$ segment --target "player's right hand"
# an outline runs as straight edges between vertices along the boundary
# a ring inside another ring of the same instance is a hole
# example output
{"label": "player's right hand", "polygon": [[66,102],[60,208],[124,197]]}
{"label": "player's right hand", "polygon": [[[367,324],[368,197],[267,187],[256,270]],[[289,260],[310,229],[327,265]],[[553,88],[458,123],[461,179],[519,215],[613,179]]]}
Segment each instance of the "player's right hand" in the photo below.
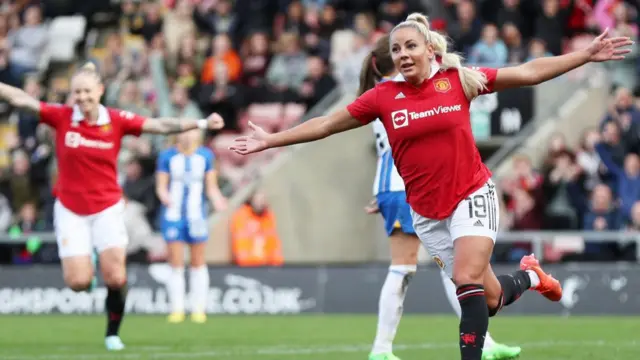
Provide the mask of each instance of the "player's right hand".
{"label": "player's right hand", "polygon": [[380,210],[377,203],[376,199],[374,199],[368,204],[370,205],[365,206],[365,211],[369,214],[374,214],[379,213]]}
{"label": "player's right hand", "polygon": [[262,151],[268,148],[267,138],[270,134],[265,131],[260,127],[256,125],[249,121],[249,126],[252,130],[250,134],[246,136],[242,136],[235,139],[229,149],[241,155],[245,155]]}

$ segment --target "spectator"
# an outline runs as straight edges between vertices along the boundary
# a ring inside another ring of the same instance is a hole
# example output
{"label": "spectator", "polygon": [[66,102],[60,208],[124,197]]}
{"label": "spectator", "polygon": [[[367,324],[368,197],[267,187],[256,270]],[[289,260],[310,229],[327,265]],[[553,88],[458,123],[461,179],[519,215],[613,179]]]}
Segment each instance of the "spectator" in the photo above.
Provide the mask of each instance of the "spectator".
{"label": "spectator", "polygon": [[338,30],[343,28],[343,26],[337,15],[335,8],[327,3],[322,9],[319,20],[319,31],[318,35],[325,40],[329,41],[334,33]]}
{"label": "spectator", "polygon": [[11,194],[11,203],[14,211],[19,211],[27,203],[33,203],[37,204],[38,200],[38,192],[33,183],[30,174],[30,162],[27,153],[22,150],[14,151],[12,158],[12,172],[10,176],[9,183]]}
{"label": "spectator", "polygon": [[206,33],[214,35],[219,34],[226,34],[230,35],[234,33],[237,25],[237,21],[236,14],[232,12],[233,6],[230,0],[204,0],[200,2],[194,15],[198,28]]}
{"label": "spectator", "polygon": [[389,33],[394,26],[399,23],[405,20],[408,15],[408,6],[407,1],[403,0],[388,0],[383,2],[380,8],[379,24],[379,28],[385,33]]}
{"label": "spectator", "polygon": [[275,93],[277,102],[298,102],[299,98],[298,93],[307,75],[307,55],[301,51],[298,36],[292,33],[285,33],[280,37],[278,53],[275,54],[267,70],[267,74],[266,79],[269,86]]}
{"label": "spectator", "polygon": [[150,43],[157,34],[160,34],[163,28],[163,22],[161,14],[160,5],[155,2],[146,2],[140,5],[144,8],[144,14],[142,18],[142,24],[133,23],[134,26],[129,25],[129,30],[132,34],[141,35],[147,43]]}
{"label": "spectator", "polygon": [[453,40],[454,50],[461,53],[466,56],[475,43],[477,43],[482,32],[482,21],[476,17],[476,11],[474,3],[468,0],[460,0],[456,6],[457,22],[452,22],[446,31]]}
{"label": "spectator", "polygon": [[167,51],[170,56],[175,57],[178,51],[180,42],[187,35],[196,32],[196,27],[193,18],[193,6],[190,0],[176,0],[175,8],[171,11],[168,11],[164,16],[162,33],[164,36]]}
{"label": "spectator", "polygon": [[[522,13],[521,8],[521,0],[503,0],[502,2],[503,6],[498,10],[497,17],[497,25],[504,29],[507,24],[511,24],[515,29],[519,29],[519,33],[527,29],[524,25],[525,25],[525,19]],[[529,33],[526,33],[526,34],[528,38]]]}
{"label": "spectator", "polygon": [[548,169],[545,175],[545,182],[543,187],[543,191],[547,199],[547,205],[545,211],[545,229],[576,229],[578,226],[578,215],[572,205],[571,199],[568,191],[568,187],[573,180],[577,177],[579,170],[574,161],[574,157],[572,153],[565,149],[553,152],[548,162]]}
{"label": "spectator", "polygon": [[38,232],[51,231],[52,229],[48,228],[47,224],[41,219],[38,216],[36,204],[32,202],[25,202],[19,210],[19,212],[14,224],[12,227],[18,229],[22,235],[23,234],[34,232]]}
{"label": "spectator", "polygon": [[503,36],[505,44],[508,50],[507,63],[510,64],[519,64],[526,61],[524,60],[528,57],[527,50],[523,43],[522,36],[520,32],[516,26],[512,23],[505,23],[502,28]]}
{"label": "spectator", "polygon": [[[133,158],[128,161],[125,168],[125,178],[122,186],[124,195],[127,199],[135,202],[143,206],[145,210],[144,214],[148,223],[153,223],[156,216],[155,210],[157,209],[157,199],[154,193],[155,185],[153,174],[145,171],[141,159]],[[148,162],[151,160],[145,160]]]}
{"label": "spectator", "polygon": [[568,18],[573,9],[573,1],[571,1],[567,7],[561,7],[559,0],[543,0],[542,2],[540,14],[536,19],[535,27],[536,31],[536,38],[542,40],[551,54],[556,55],[562,54],[562,40],[565,34],[565,30]]}
{"label": "spectator", "polygon": [[[595,186],[589,201],[577,193],[575,198],[578,202],[576,205],[584,215],[583,224],[584,230],[597,231],[614,231],[620,229],[620,217],[617,209],[612,200],[612,192],[610,188],[603,184]],[[584,259],[589,260],[615,260],[618,246],[616,242],[595,242],[585,241]],[[570,190],[575,191],[578,190],[573,186]]]}
{"label": "spectator", "polygon": [[265,79],[267,69],[271,60],[271,54],[269,50],[269,44],[268,35],[262,31],[251,34],[243,50],[243,68],[242,83],[251,90],[250,101],[259,101],[260,94],[264,93]]}
{"label": "spectator", "polygon": [[624,167],[618,166],[613,160],[612,156],[602,144],[597,144],[595,147],[598,154],[610,174],[617,185],[616,187],[618,196],[620,200],[621,214],[624,221],[629,220],[631,208],[636,201],[640,200],[640,157],[634,153],[627,154],[624,161]]}
{"label": "spectator", "polygon": [[236,211],[231,220],[231,237],[233,260],[234,264],[242,267],[261,266],[279,266],[283,264],[283,260],[281,248],[281,242],[277,234],[275,219],[273,212],[268,207],[264,194],[256,192],[246,204]]}
{"label": "spectator", "polygon": [[[624,57],[624,59],[611,65],[607,64],[611,74],[610,78],[613,87],[616,88],[620,87],[628,89],[633,89],[637,86],[638,68],[638,59],[639,55],[638,46],[635,42],[630,46],[631,52]],[[634,31],[631,25],[624,23],[620,23],[611,32],[611,36],[627,36],[637,41],[637,31]]]}
{"label": "spectator", "polygon": [[[26,145],[32,145],[29,147],[33,148],[36,142],[36,130],[39,120],[37,115],[23,111],[17,111],[18,123],[18,135],[23,146]],[[42,98],[42,90],[37,79],[33,77],[30,77],[25,80],[24,90],[32,97],[38,99]]]}
{"label": "spectator", "polygon": [[237,122],[237,115],[238,111],[243,105],[243,98],[239,84],[230,81],[227,77],[229,72],[224,63],[217,63],[214,77],[215,81],[211,83],[203,84],[199,92],[199,106],[207,113],[218,112],[225,120],[225,125],[224,129],[229,130],[239,130]]}
{"label": "spectator", "polygon": [[227,74],[226,78],[230,81],[239,81],[242,73],[242,62],[239,56],[232,47],[231,41],[228,35],[224,34],[215,35],[212,45],[212,55],[204,62],[201,79],[202,83],[211,83],[215,80],[216,66],[218,62],[222,63],[226,66]]}
{"label": "spectator", "polygon": [[40,7],[34,5],[27,8],[24,14],[24,25],[11,33],[9,39],[11,49],[10,56],[10,69],[14,78],[22,81],[23,76],[28,73],[36,71],[46,48],[48,41],[48,31],[46,26],[42,24],[42,16]]}
{"label": "spectator", "polygon": [[543,40],[539,39],[532,39],[529,44],[528,55],[526,61],[530,61],[536,58],[554,56],[548,50],[547,52],[546,46]]}
{"label": "spectator", "polygon": [[151,55],[150,62],[150,68],[153,80],[154,87],[157,95],[158,113],[160,117],[178,117],[198,119],[203,117],[203,116],[197,105],[192,101],[189,98],[187,89],[178,83],[174,84],[172,89],[170,90],[168,81],[165,72],[164,60],[161,53],[157,52]]}
{"label": "spectator", "polygon": [[595,149],[595,144],[600,141],[600,136],[596,129],[588,129],[583,134],[580,143],[580,147],[576,157],[576,162],[580,169],[580,171],[585,177],[584,187],[590,192],[600,181],[601,160]]}
{"label": "spectator", "polygon": [[488,24],[483,27],[481,40],[473,46],[470,52],[469,63],[480,66],[489,67],[502,67],[507,63],[508,57],[508,50],[503,41],[498,38],[498,30],[494,24]]}
{"label": "spectator", "polygon": [[336,87],[336,82],[331,75],[327,72],[325,62],[319,57],[310,57],[307,62],[307,68],[308,76],[302,86],[299,93],[305,104],[308,109],[312,108],[314,106],[332,90]]}

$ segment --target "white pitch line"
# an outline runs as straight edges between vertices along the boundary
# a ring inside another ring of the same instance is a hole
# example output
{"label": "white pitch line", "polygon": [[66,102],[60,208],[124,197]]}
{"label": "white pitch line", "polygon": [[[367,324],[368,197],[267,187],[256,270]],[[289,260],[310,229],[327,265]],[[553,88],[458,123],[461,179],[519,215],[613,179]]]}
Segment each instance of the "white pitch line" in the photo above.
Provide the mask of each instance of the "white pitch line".
{"label": "white pitch line", "polygon": [[[208,357],[209,358],[235,358],[251,356],[282,356],[293,355],[300,356],[317,354],[346,353],[367,353],[370,349],[371,344],[361,344],[357,345],[329,346],[317,346],[305,347],[281,345],[259,348],[242,348],[219,350],[207,350],[188,352],[144,353],[135,353],[129,352],[143,349],[134,347],[119,353],[87,354],[70,354],[30,356],[18,355],[0,355],[0,359],[5,360],[74,360],[119,359],[157,359],[176,358],[183,359]],[[601,341],[551,341],[523,343],[519,344],[526,352],[527,348],[574,347],[604,347],[619,348],[640,347],[640,341],[611,342],[599,340]],[[394,345],[394,349],[401,350],[442,349],[457,348],[457,343],[424,343],[422,344],[400,344]]]}

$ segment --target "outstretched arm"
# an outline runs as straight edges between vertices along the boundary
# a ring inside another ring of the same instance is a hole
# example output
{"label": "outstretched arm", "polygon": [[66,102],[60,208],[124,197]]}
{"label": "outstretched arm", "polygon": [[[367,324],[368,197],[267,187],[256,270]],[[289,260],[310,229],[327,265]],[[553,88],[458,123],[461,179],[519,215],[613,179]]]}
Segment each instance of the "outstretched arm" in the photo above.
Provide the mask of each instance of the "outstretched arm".
{"label": "outstretched arm", "polygon": [[40,110],[40,104],[39,100],[31,96],[21,89],[2,83],[0,83],[0,99],[8,102],[11,106],[34,113],[35,114],[39,114]]}
{"label": "outstretched arm", "polygon": [[224,128],[224,120],[216,112],[205,119],[201,119],[197,120],[193,119],[175,118],[149,118],[145,120],[142,126],[142,132],[145,133],[161,134],[166,135],[179,133],[195,129],[205,129],[218,130]]}
{"label": "outstretched arm", "polygon": [[494,86],[494,91],[499,91],[504,89],[536,85],[557,77],[590,62],[601,62],[613,60],[621,60],[632,50],[622,48],[633,44],[633,41],[627,37],[619,37],[607,38],[608,30],[606,30],[596,38],[586,49],[569,53],[565,55],[539,58],[517,66],[502,68],[498,70]]}
{"label": "outstretched arm", "polygon": [[243,136],[235,139],[230,149],[242,155],[258,152],[271,148],[280,147],[296,144],[310,142],[322,139],[334,134],[342,132],[362,126],[363,123],[353,118],[349,112],[345,109],[341,109],[329,115],[314,118],[285,131],[269,134],[259,127],[250,122],[249,125],[253,132],[250,136]]}
{"label": "outstretched arm", "polygon": [[329,115],[314,118],[292,128],[278,133],[268,134],[265,140],[268,148],[280,147],[295,144],[315,141],[325,138],[334,134],[350,130],[362,126],[362,123],[352,117],[346,109],[341,109]]}

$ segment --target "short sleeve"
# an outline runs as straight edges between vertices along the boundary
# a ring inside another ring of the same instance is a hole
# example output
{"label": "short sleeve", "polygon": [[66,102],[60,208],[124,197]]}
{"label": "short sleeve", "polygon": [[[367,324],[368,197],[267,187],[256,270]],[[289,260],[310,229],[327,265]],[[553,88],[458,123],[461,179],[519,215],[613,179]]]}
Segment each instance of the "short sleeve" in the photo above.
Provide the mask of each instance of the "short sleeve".
{"label": "short sleeve", "polygon": [[118,120],[121,125],[122,130],[124,135],[140,136],[142,132],[143,125],[146,120],[146,117],[127,111],[120,110],[116,110],[115,112]]}
{"label": "short sleeve", "polygon": [[370,123],[380,117],[377,97],[378,99],[378,88],[374,87],[361,95],[349,105],[347,106],[347,110],[353,118],[365,125]]}
{"label": "short sleeve", "polygon": [[481,91],[479,95],[489,94],[490,93],[494,92],[496,78],[497,78],[498,69],[492,68],[478,67],[474,67],[471,69],[476,70],[481,72],[486,75],[487,81],[486,88]]}
{"label": "short sleeve", "polygon": [[162,151],[158,156],[156,169],[157,167],[157,172],[169,173],[170,171],[170,165],[169,167],[170,160],[170,149]]}
{"label": "short sleeve", "polygon": [[70,121],[72,110],[70,107],[61,104],[42,102],[40,102],[40,106],[39,117],[41,122],[50,126],[56,129],[60,122],[65,120]]}

